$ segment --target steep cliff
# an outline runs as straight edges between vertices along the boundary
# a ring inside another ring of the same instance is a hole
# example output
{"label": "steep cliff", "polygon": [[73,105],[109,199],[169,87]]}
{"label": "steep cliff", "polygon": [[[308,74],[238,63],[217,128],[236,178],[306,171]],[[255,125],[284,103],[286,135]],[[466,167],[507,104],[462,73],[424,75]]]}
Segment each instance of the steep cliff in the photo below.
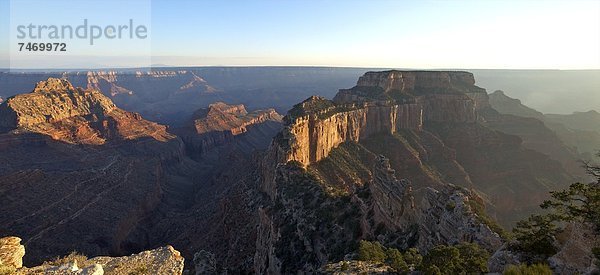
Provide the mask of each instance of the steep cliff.
{"label": "steep cliff", "polygon": [[[348,141],[356,142],[378,133],[386,133],[393,134],[399,129],[412,129],[419,130],[422,126],[422,110],[418,104],[385,104],[381,105],[368,103],[347,105],[336,105],[332,102],[320,97],[312,97],[295,106],[290,112],[281,142],[288,143],[282,145],[290,148],[286,161],[297,161],[306,166],[315,163],[329,155],[330,151],[342,143]],[[320,106],[329,106],[323,108]]]}
{"label": "steep cliff", "polygon": [[421,130],[426,122],[457,122],[472,123],[478,120],[477,110],[478,106],[486,106],[485,101],[487,95],[484,89],[475,86],[472,74],[463,72],[386,71],[388,72],[370,72],[361,77],[354,88],[339,91],[332,102],[320,97],[312,97],[295,106],[287,116],[286,127],[281,140],[285,147],[291,148],[286,160],[299,162],[306,166],[327,157],[331,150],[346,141],[358,142],[375,134],[382,133],[392,134],[401,129]]}

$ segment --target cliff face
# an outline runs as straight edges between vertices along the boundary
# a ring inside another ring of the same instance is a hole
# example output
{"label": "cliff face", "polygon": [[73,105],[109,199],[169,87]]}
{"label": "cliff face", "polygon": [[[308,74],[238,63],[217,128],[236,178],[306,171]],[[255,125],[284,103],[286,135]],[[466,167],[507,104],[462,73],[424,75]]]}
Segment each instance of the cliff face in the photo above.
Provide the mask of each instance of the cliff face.
{"label": "cliff face", "polygon": [[380,87],[387,93],[391,91],[396,90],[406,93],[417,95],[421,95],[429,93],[435,93],[443,90],[447,93],[460,92],[464,93],[471,92],[484,92],[483,89],[474,86],[475,82],[474,75],[468,72],[452,71],[397,71],[396,70],[384,72],[369,72],[360,77],[357,83],[357,87]]}
{"label": "cliff face", "polygon": [[[376,239],[384,244],[403,249],[417,246],[422,253],[439,244],[454,244],[462,242],[475,242],[492,253],[502,245],[502,228],[486,213],[493,213],[505,226],[531,213],[549,192],[571,179],[559,163],[540,153],[523,148],[521,138],[490,129],[486,125],[491,110],[485,90],[475,86],[472,74],[460,72],[410,72],[391,71],[365,74],[354,88],[340,91],[333,101],[318,97],[312,97],[295,106],[284,119],[285,127],[275,139],[262,165],[261,189],[269,196],[269,203],[261,211],[261,232],[257,242],[256,272],[285,273],[299,270],[310,271],[326,262],[337,261],[351,252],[347,246],[359,239]],[[354,232],[352,236],[343,236],[348,231]]]}
{"label": "cliff face", "polygon": [[[399,129],[412,129],[419,130],[422,126],[422,109],[416,104],[409,104],[382,106],[366,104],[365,105],[343,106],[339,112],[335,109],[327,109],[301,115],[293,118],[293,122],[289,123],[285,129],[284,135],[289,137],[285,146],[290,147],[286,161],[297,161],[306,166],[327,157],[332,150],[342,143],[348,141],[356,142],[378,133],[386,133],[393,134]],[[303,108],[310,104],[333,104],[324,98],[312,97],[294,108]]]}
{"label": "cliff face", "polygon": [[306,166],[327,157],[331,150],[347,140],[357,142],[378,133],[392,134],[401,129],[421,130],[424,124],[431,122],[458,122],[471,123],[478,120],[477,109],[486,106],[487,95],[484,90],[474,85],[473,75],[466,72],[450,72],[388,71],[386,72],[370,72],[361,77],[354,88],[341,90],[331,102],[323,98],[312,97],[297,105],[290,111],[284,136],[287,147],[291,148],[286,160],[299,162]]}

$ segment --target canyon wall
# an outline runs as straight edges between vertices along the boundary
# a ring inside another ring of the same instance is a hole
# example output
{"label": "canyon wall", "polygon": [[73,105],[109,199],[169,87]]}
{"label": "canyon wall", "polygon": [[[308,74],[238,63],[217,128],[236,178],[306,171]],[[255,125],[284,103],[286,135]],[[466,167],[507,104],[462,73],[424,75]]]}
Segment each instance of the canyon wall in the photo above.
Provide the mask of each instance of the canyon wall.
{"label": "canyon wall", "polygon": [[[289,143],[290,149],[286,161],[297,161],[305,166],[318,161],[328,156],[330,152],[340,144],[347,141],[358,141],[378,133],[386,133],[393,134],[399,129],[409,129],[420,130],[422,126],[422,108],[414,103],[388,106],[367,105],[346,111],[336,112],[330,115],[319,113],[309,114],[296,118],[285,130],[290,137]],[[326,100],[324,99],[309,99],[313,100]]]}
{"label": "canyon wall", "polygon": [[478,120],[477,109],[488,106],[486,91],[474,85],[475,81],[472,74],[467,72],[457,72],[389,71],[384,72],[369,72],[360,78],[354,88],[341,90],[331,101],[318,97],[312,97],[297,105],[292,109],[286,120],[286,128],[283,136],[285,148],[289,148],[285,161],[297,161],[305,166],[319,161],[328,156],[330,152],[340,144],[347,141],[356,142],[379,133],[393,134],[400,129],[422,130],[424,124],[431,122],[448,122],[473,123]]}

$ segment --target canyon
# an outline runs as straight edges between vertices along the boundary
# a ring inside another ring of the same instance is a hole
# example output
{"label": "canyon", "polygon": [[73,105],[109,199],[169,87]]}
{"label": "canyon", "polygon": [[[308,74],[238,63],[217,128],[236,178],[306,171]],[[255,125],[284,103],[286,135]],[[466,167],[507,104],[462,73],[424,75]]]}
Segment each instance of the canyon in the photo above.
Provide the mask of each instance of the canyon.
{"label": "canyon", "polygon": [[[475,85],[475,77],[467,71],[392,71],[365,72],[352,88],[340,90],[332,97],[308,96],[282,116],[273,108],[248,108],[231,100],[222,87],[233,88],[233,83],[212,86],[212,77],[230,80],[240,75],[234,70],[212,71],[206,76],[193,69],[144,72],[70,72],[57,75],[42,74],[46,79],[26,88],[33,91],[8,96],[0,106],[0,198],[3,202],[0,213],[0,236],[19,236],[28,250],[23,259],[26,266],[38,265],[49,258],[76,250],[89,256],[122,256],[171,245],[185,258],[185,272],[283,274],[300,271],[313,272],[354,255],[358,240],[376,240],[389,247],[401,249],[416,248],[423,254],[437,245],[450,245],[472,241],[493,254],[506,243],[505,231],[517,221],[538,210],[538,204],[546,198],[549,191],[561,189],[581,176],[574,163],[583,155],[546,121],[510,114],[507,105],[535,114],[513,103],[497,104],[504,99]],[[13,88],[30,83],[25,74],[13,76]]]}

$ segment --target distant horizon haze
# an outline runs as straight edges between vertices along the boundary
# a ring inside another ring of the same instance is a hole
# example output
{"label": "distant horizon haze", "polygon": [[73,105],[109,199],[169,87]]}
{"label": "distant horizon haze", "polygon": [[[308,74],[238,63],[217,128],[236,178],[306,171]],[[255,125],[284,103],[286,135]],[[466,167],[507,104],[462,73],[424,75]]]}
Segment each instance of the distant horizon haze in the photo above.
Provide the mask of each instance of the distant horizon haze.
{"label": "distant horizon haze", "polygon": [[[136,0],[144,5],[144,10],[150,10],[149,47],[142,52],[113,46],[109,49],[92,48],[83,55],[75,56],[65,55],[58,61],[45,60],[43,56],[12,56],[13,63],[8,53],[15,41],[11,36],[11,3],[26,3],[22,1],[0,0],[0,41],[0,67],[15,66],[14,69],[37,68],[69,68],[134,67],[158,64],[174,66],[321,66],[344,67],[396,67],[429,69],[444,68],[501,69],[600,69],[600,1],[591,0],[561,1],[386,1],[382,0],[368,1],[275,1],[271,0],[247,1],[190,1]],[[32,4],[30,10],[36,19],[35,24],[58,24],[56,17],[65,17],[60,5],[47,10]],[[101,25],[121,23],[129,14],[132,19],[139,14],[135,11],[129,10],[106,14],[94,21]],[[85,10],[86,4],[73,5],[77,12],[69,11],[75,24],[90,15],[93,19],[94,9]],[[40,0],[23,0],[33,2]]]}

